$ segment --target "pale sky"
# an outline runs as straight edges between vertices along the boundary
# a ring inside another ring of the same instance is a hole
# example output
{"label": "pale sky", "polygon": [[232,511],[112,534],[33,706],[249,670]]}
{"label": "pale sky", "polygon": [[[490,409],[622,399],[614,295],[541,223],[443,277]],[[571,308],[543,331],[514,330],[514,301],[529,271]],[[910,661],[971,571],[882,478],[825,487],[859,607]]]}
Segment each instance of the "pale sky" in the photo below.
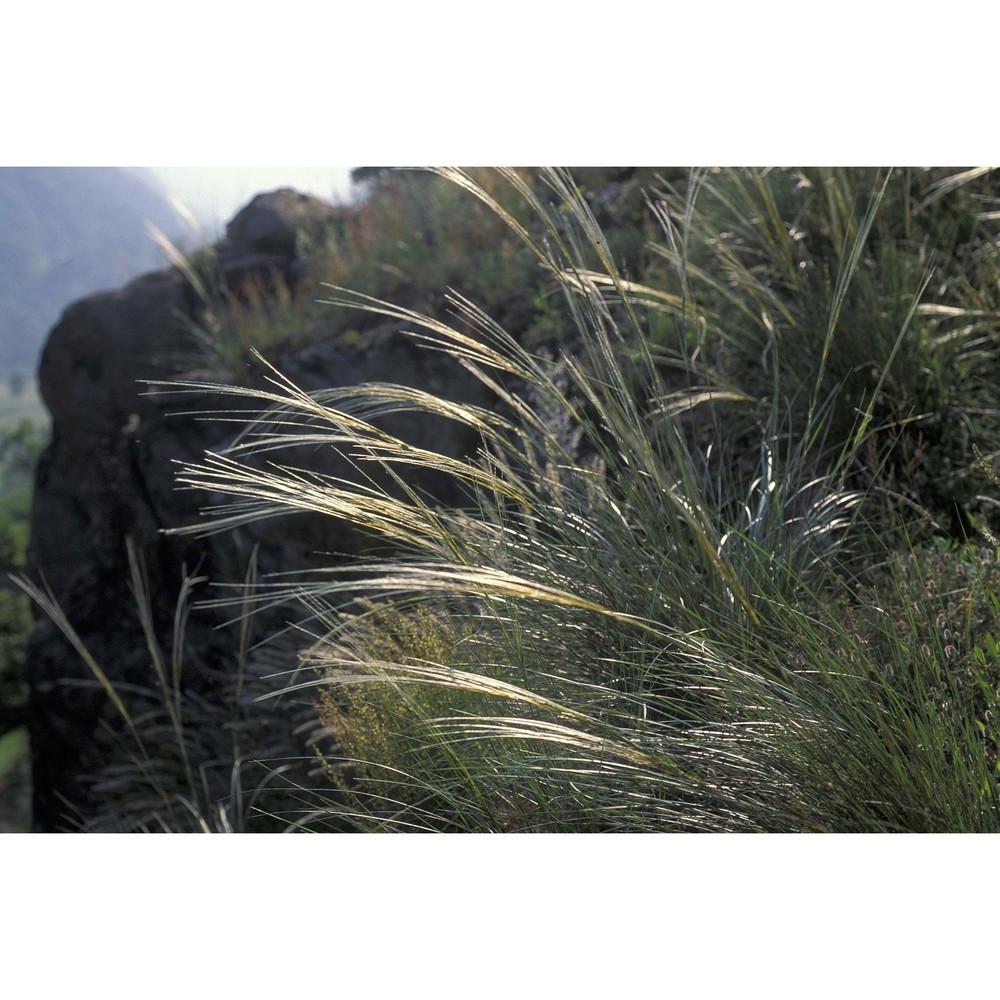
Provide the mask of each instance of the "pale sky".
{"label": "pale sky", "polygon": [[285,186],[329,200],[346,200],[350,193],[350,167],[341,166],[271,167],[202,167],[168,166],[149,168],[164,186],[168,194],[180,201],[208,231],[208,237],[220,236],[226,223],[257,194]]}

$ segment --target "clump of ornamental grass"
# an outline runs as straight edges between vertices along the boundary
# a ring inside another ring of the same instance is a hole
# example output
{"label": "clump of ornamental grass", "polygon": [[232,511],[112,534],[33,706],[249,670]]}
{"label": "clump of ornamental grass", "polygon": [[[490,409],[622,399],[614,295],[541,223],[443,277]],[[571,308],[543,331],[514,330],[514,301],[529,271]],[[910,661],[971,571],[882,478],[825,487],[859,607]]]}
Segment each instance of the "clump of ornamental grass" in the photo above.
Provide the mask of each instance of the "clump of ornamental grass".
{"label": "clump of ornamental grass", "polygon": [[[654,242],[650,250],[663,260],[663,283],[684,297],[701,325],[705,356],[751,393],[773,395],[807,422],[820,400],[830,400],[829,433],[841,441],[862,430],[866,434],[867,470],[887,502],[890,492],[913,510],[921,509],[959,538],[972,533],[970,514],[985,483],[971,447],[975,442],[990,452],[1000,446],[1000,417],[993,390],[1000,364],[997,348],[998,328],[996,214],[982,211],[997,202],[996,180],[988,170],[966,172],[819,168],[799,170],[720,170],[696,172],[684,193],[664,188],[658,213],[687,222],[682,235],[668,227],[669,240]],[[858,413],[871,412],[869,424],[859,427]]]}
{"label": "clump of ornamental grass", "polygon": [[[496,176],[514,192],[509,200],[462,171],[440,172],[507,227],[565,299],[552,327],[571,335],[533,353],[464,295],[450,293],[451,323],[338,287],[331,302],[406,328],[415,343],[445,353],[496,394],[493,409],[455,403],[415,389],[377,383],[307,394],[271,369],[270,389],[216,386],[262,414],[227,450],[183,471],[182,482],[231,497],[200,530],[212,532],[303,509],[349,523],[374,540],[371,555],[298,581],[275,580],[241,595],[243,629],[223,703],[195,697],[181,680],[188,582],[167,654],[153,621],[138,559],[133,556],[133,585],[156,684],[145,699],[115,689],[48,594],[31,592],[83,657],[123,721],[132,756],[95,777],[109,807],[93,829],[245,829],[264,828],[479,831],[955,831],[996,829],[998,646],[981,612],[992,575],[952,588],[945,608],[922,582],[935,566],[968,564],[886,551],[885,540],[910,530],[898,504],[882,502],[895,460],[877,434],[902,424],[924,369],[909,356],[962,359],[984,371],[992,360],[991,313],[951,276],[944,305],[928,301],[925,261],[885,223],[892,178],[837,175],[822,187],[827,204],[807,259],[788,254],[803,238],[785,201],[794,172],[730,172],[700,208],[707,181],[695,173],[683,199],[650,200],[664,240],[650,249],[673,269],[626,278],[584,197],[564,171],[544,172],[542,189],[509,170]],[[299,601],[314,640],[281,691],[246,668],[250,605]],[[291,761],[298,733],[278,738],[251,706],[258,696],[312,697],[325,734],[314,745],[326,792],[284,780],[276,761]],[[416,446],[381,429],[380,417],[401,412],[451,420],[479,436],[480,450],[463,461]],[[286,448],[338,448],[356,463],[350,483],[293,466]],[[462,508],[442,508],[410,484],[414,468],[452,479],[469,498]],[[963,391],[969,367],[957,366],[952,401],[966,428],[994,414]],[[946,337],[913,331],[919,316],[965,324]],[[743,220],[747,236],[716,231],[720,202]],[[965,452],[944,434],[932,446],[960,465]],[[267,773],[244,795],[248,763]],[[858,383],[866,336],[877,349]]]}
{"label": "clump of ornamental grass", "polygon": [[[740,297],[715,280],[728,304],[724,331],[688,287],[693,265],[684,251],[674,257],[681,289],[635,285],[621,275],[587,203],[564,171],[546,172],[547,198],[509,170],[500,174],[533,210],[530,222],[514,216],[463,171],[442,174],[496,212],[561,288],[579,349],[572,356],[533,354],[469,300],[452,293],[453,324],[337,288],[332,304],[370,310],[406,327],[415,342],[449,355],[497,395],[493,410],[455,403],[418,390],[379,383],[306,394],[272,369],[271,390],[217,387],[268,411],[229,448],[183,471],[181,482],[229,496],[205,531],[304,509],[348,521],[393,550],[293,584],[274,581],[272,599],[299,598],[316,636],[288,690],[313,691],[330,740],[318,750],[333,788],[304,806],[295,824],[310,829],[596,831],[959,831],[1000,829],[995,768],[967,695],[972,686],[950,673],[944,643],[927,640],[918,651],[890,601],[858,624],[854,609],[872,606],[861,569],[886,554],[871,523],[871,494],[856,488],[873,420],[926,285],[908,286],[869,390],[852,399],[855,420],[844,428],[835,369],[844,336],[842,317],[869,265],[863,254],[886,194],[885,182],[875,185],[859,218],[844,210],[835,259],[824,260],[833,290],[822,302],[821,345],[788,388],[788,366],[779,360],[779,308],[760,322],[774,333],[762,358],[769,391],[712,357],[739,337]],[[415,447],[379,428],[379,416],[400,411],[446,418],[477,432],[482,446],[465,461]],[[290,445],[337,448],[353,457],[359,475],[350,483],[263,458]],[[413,467],[444,473],[467,491],[465,507],[442,509],[407,484]],[[685,248],[694,241],[694,201],[680,218],[656,203],[668,245]],[[740,291],[756,304],[771,298],[768,275],[739,270]],[[675,335],[654,345],[648,330],[668,316]]]}

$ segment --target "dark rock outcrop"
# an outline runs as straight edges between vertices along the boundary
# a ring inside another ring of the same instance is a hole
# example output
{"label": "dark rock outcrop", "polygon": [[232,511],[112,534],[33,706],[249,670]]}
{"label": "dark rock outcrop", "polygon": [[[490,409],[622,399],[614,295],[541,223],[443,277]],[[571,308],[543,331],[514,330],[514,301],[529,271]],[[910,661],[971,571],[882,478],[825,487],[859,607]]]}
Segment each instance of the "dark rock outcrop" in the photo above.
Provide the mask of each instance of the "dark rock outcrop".
{"label": "dark rock outcrop", "polygon": [[[127,542],[141,555],[156,637],[170,662],[177,599],[190,575],[205,579],[193,596],[203,598],[223,593],[216,585],[239,584],[253,559],[260,575],[320,566],[327,553],[356,551],[365,543],[343,525],[299,515],[201,539],[164,534],[162,529],[197,523],[204,495],[175,488],[176,463],[198,460],[206,449],[223,447],[239,427],[203,416],[233,405],[217,394],[185,395],[150,389],[146,382],[187,376],[206,363],[194,330],[204,306],[178,271],[149,274],[119,291],[89,297],[70,306],[50,335],[39,368],[40,391],[52,415],[53,437],[37,468],[29,556],[29,577],[50,589],[70,623],[134,715],[156,712],[156,686],[148,640],[136,612]],[[28,714],[32,748],[35,829],[97,828],[113,797],[123,795],[126,768],[115,768],[135,754],[120,715],[76,651],[44,614],[30,636],[24,672],[30,688]],[[305,389],[354,384],[369,380],[397,381],[483,402],[481,391],[437,353],[421,351],[390,327],[348,347],[337,337],[332,309],[330,336],[286,354],[281,369]],[[259,196],[234,218],[215,254],[228,289],[235,294],[243,281],[279,276],[288,288],[296,282],[301,231],[314,238],[337,220],[334,208],[316,199],[285,190]],[[267,676],[296,667],[294,643],[277,642],[240,657],[238,626],[226,625],[235,610],[195,607],[188,620],[183,660],[183,690],[201,705],[219,705],[219,718],[226,719],[226,702],[240,689],[245,704],[275,682]],[[267,733],[285,737],[311,713],[308,701],[277,700],[226,732],[195,731],[203,760],[219,748],[219,773],[203,778],[225,790],[232,776],[221,758],[238,736],[244,757],[264,757],[280,748],[266,744]],[[470,444],[447,426],[429,426],[396,416],[393,431],[460,455]],[[334,475],[351,476],[352,466],[332,450],[295,458]],[[254,638],[286,625],[288,608],[267,612],[254,622]],[[281,716],[270,725],[259,713],[270,711]],[[423,482],[448,500],[440,483]]]}
{"label": "dark rock outcrop", "polygon": [[271,254],[289,260],[296,256],[298,242],[304,237],[314,239],[322,235],[328,227],[335,224],[340,217],[337,209],[312,196],[300,193],[287,187],[273,192],[259,195],[245,208],[239,212],[227,226],[224,250],[233,254],[233,260],[246,253]]}

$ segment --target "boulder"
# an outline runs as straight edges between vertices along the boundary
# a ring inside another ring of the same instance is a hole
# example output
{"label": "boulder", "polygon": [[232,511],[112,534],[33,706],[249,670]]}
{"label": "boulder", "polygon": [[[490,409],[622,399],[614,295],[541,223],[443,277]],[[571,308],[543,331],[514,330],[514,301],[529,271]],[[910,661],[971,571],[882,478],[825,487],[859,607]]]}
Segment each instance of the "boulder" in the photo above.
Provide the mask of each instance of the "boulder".
{"label": "boulder", "polygon": [[336,208],[313,196],[300,193],[288,188],[283,188],[272,192],[258,195],[227,224],[224,250],[237,256],[257,253],[292,259],[296,256],[299,242],[303,237],[314,240],[339,220],[340,214]]}

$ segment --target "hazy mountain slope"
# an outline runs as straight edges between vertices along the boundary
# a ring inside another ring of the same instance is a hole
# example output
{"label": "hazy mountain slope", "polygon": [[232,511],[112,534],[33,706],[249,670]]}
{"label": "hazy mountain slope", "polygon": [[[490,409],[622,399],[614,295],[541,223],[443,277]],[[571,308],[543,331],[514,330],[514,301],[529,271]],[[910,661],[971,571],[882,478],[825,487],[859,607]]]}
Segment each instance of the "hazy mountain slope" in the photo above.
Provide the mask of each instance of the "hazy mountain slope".
{"label": "hazy mountain slope", "polygon": [[19,369],[33,370],[44,338],[69,302],[96,291],[117,286],[161,264],[161,257],[145,226],[147,219],[173,236],[181,231],[180,222],[152,175],[139,170],[116,168],[54,168],[0,167],[0,375]]}

